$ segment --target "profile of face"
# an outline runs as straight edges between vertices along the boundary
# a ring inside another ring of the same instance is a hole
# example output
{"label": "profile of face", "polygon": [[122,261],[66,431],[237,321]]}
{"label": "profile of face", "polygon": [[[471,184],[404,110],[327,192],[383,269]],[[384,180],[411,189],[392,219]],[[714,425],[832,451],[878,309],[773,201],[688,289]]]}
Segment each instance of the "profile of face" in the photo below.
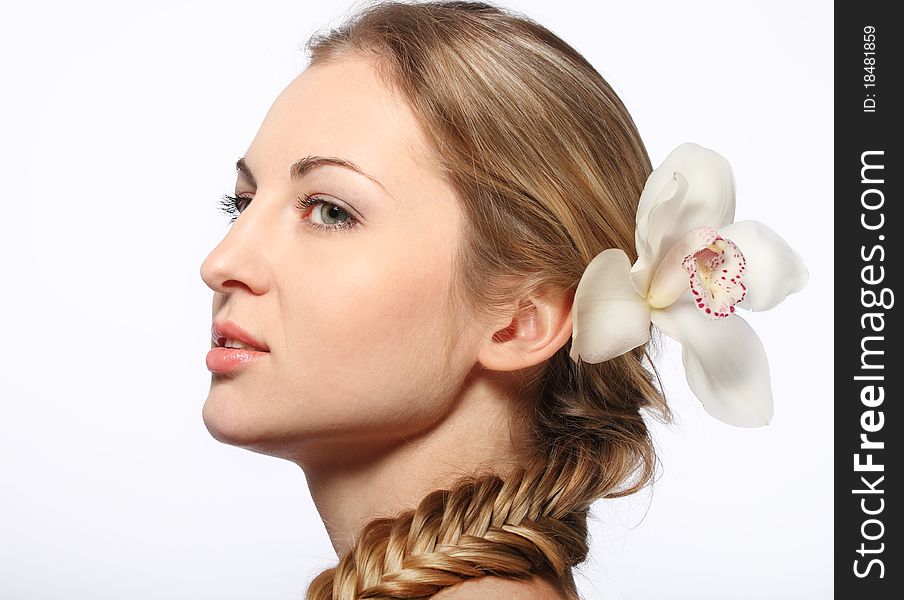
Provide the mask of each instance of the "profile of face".
{"label": "profile of face", "polygon": [[[293,460],[329,460],[339,448],[347,460],[357,447],[363,452],[429,429],[449,411],[457,388],[477,361],[481,332],[451,310],[447,298],[453,275],[452,257],[462,228],[462,213],[453,191],[426,159],[432,153],[413,113],[380,79],[367,59],[349,57],[306,69],[283,90],[272,105],[243,159],[248,173],[238,172],[235,192],[241,212],[201,266],[202,279],[214,292],[212,318],[237,324],[270,349],[268,354],[228,373],[214,373],[202,413],[204,423],[216,440]],[[354,167],[308,160],[306,170],[291,167],[305,157],[337,157]],[[453,334],[457,350],[449,353]]]}

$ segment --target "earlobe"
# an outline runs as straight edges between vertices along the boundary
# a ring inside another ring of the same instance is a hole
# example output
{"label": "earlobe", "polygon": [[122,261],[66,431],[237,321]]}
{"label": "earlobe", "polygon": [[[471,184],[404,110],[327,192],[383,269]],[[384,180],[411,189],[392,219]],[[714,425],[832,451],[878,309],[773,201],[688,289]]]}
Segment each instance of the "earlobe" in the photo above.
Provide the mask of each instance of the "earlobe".
{"label": "earlobe", "polygon": [[571,298],[565,294],[549,296],[534,296],[521,301],[517,307],[512,309],[509,321],[502,329],[498,329],[488,336],[478,354],[478,360],[486,369],[506,371],[524,369],[541,363],[548,359],[566,343],[571,336],[572,331],[571,310]]}

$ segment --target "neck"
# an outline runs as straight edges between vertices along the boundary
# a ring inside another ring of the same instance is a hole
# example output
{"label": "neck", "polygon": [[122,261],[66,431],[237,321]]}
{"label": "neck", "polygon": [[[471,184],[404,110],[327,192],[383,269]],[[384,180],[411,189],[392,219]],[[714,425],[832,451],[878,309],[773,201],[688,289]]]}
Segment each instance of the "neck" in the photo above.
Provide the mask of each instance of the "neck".
{"label": "neck", "polygon": [[[310,452],[295,461],[304,471],[312,498],[324,523],[338,557],[342,557],[352,546],[364,524],[372,518],[397,516],[399,512],[417,507],[420,500],[433,490],[447,488],[458,478],[487,467],[501,473],[518,464],[523,464],[526,449],[516,441],[526,439],[521,430],[512,435],[513,413],[521,406],[489,383],[474,382],[456,400],[451,411],[428,429],[403,439],[375,442],[358,441],[344,445],[342,450]],[[350,446],[356,450],[353,456],[349,451]]]}

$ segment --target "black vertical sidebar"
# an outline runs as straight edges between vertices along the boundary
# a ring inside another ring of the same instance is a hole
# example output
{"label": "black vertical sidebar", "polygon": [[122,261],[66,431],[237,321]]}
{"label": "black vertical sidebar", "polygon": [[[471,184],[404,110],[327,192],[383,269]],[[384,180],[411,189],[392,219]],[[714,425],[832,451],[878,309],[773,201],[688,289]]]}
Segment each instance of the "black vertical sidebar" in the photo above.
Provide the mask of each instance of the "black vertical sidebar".
{"label": "black vertical sidebar", "polygon": [[904,400],[901,317],[901,283],[904,264],[901,248],[904,165],[901,148],[904,129],[900,113],[904,110],[899,84],[904,66],[900,60],[904,23],[893,16],[898,4],[863,1],[835,3],[834,85],[835,153],[834,157],[835,205],[835,578],[836,598],[877,600],[903,597],[904,564],[900,564],[902,483],[904,432],[901,404]]}

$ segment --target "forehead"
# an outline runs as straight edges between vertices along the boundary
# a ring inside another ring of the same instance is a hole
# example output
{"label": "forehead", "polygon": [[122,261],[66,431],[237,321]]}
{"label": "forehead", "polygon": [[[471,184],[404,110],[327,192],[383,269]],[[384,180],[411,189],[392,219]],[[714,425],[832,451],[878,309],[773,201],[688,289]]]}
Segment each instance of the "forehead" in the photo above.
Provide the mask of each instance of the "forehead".
{"label": "forehead", "polygon": [[258,180],[268,176],[278,179],[288,178],[288,166],[302,156],[315,154],[341,157],[352,161],[392,190],[402,185],[410,186],[410,173],[431,168],[429,163],[430,147],[418,121],[403,98],[382,82],[370,62],[362,58],[341,58],[305,70],[282,91],[270,108],[246,156]]}

